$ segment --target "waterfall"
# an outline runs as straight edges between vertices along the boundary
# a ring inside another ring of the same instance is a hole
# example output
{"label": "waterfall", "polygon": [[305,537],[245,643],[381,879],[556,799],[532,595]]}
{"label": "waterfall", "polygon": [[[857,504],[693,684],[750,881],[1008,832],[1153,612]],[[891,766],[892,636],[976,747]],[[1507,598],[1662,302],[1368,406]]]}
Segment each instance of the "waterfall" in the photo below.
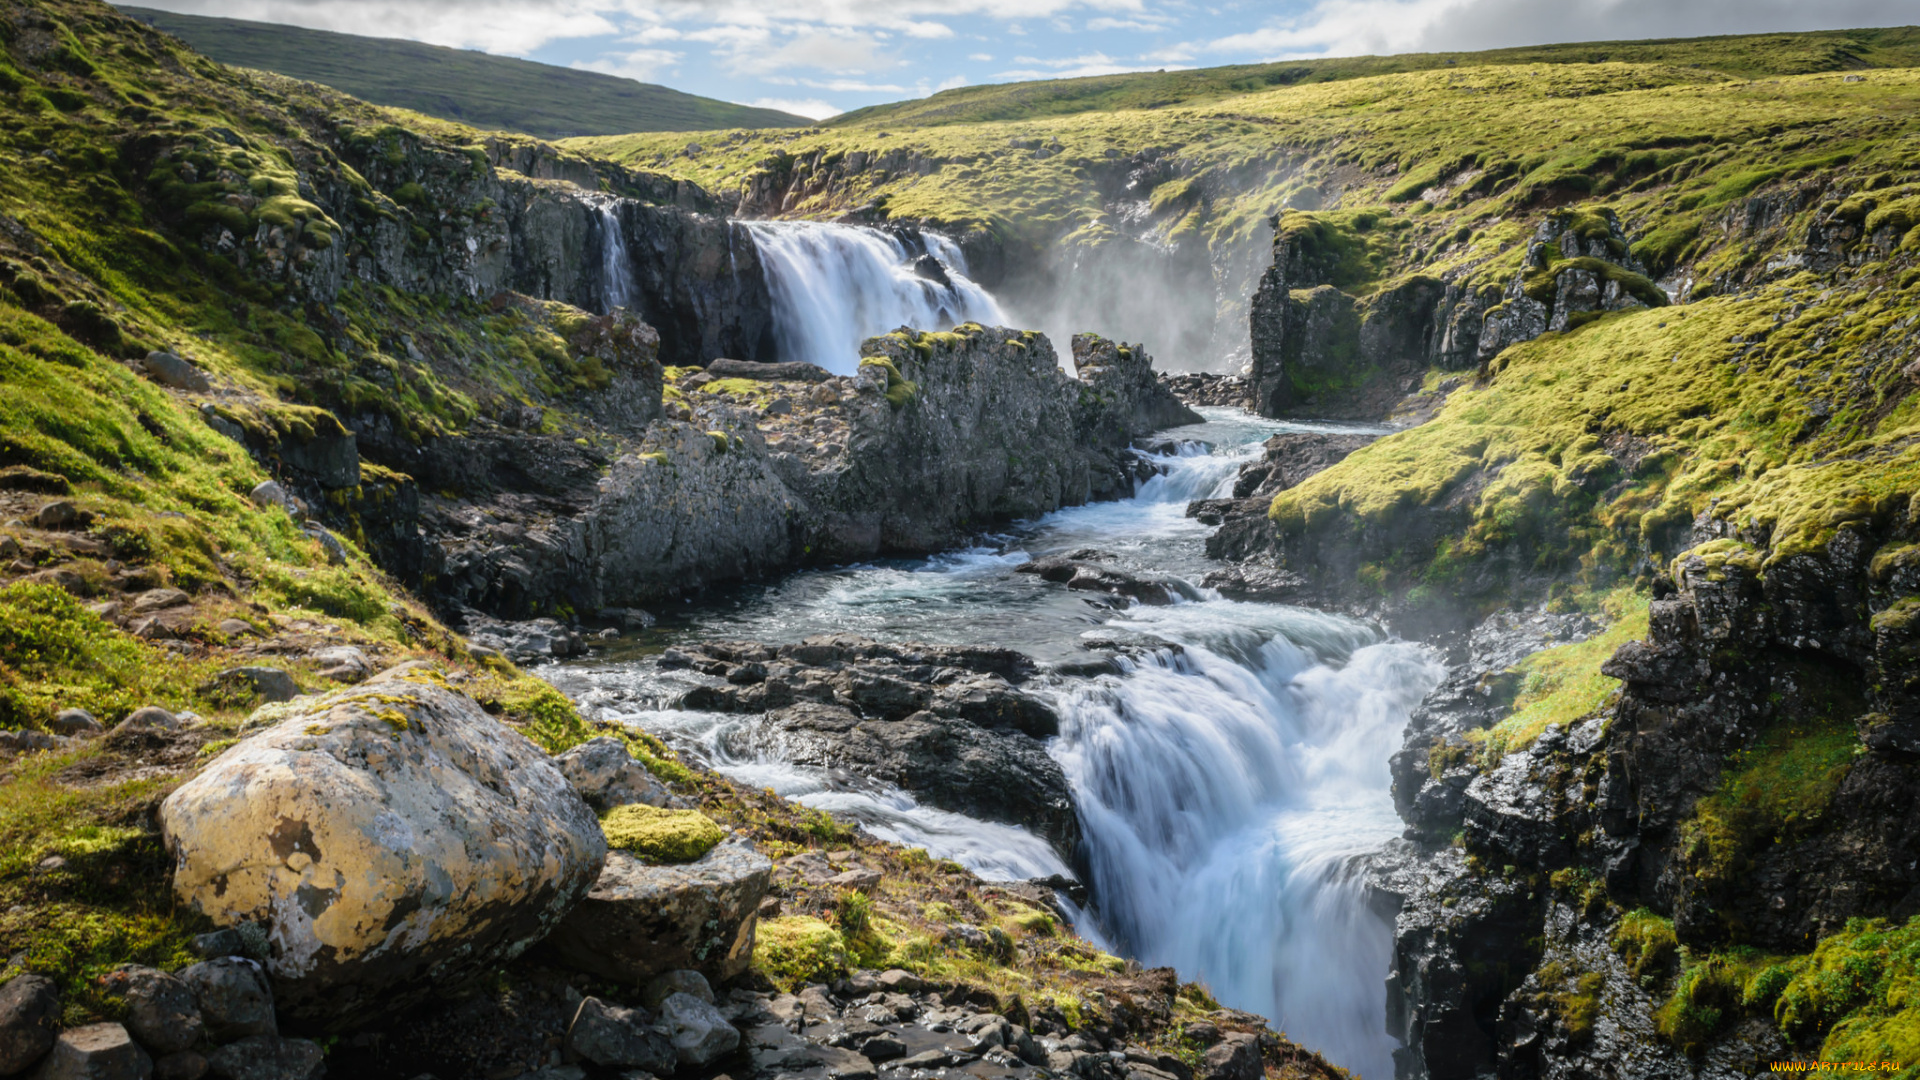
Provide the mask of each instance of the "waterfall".
{"label": "waterfall", "polygon": [[623,226],[618,213],[617,202],[606,202],[598,207],[601,229],[603,276],[605,306],[610,313],[615,307],[630,307],[633,297],[631,260],[626,245]]}
{"label": "waterfall", "polygon": [[[861,341],[904,325],[923,330],[944,330],[968,320],[997,326],[1006,320],[994,298],[967,277],[964,257],[954,242],[933,232],[920,233],[928,251],[922,256],[899,237],[879,229],[825,223],[760,221],[743,223],[754,238],[773,305],[776,338],[782,360],[810,362],[842,375],[856,369]],[[948,284],[920,274],[915,263],[925,256],[938,261]]]}
{"label": "waterfall", "polygon": [[[1384,1033],[1385,976],[1390,962],[1390,926],[1367,908],[1357,863],[1400,831],[1389,797],[1388,757],[1397,747],[1409,711],[1441,677],[1441,668],[1419,647],[1342,636],[1334,621],[1304,611],[1214,603],[1146,610],[1118,623],[1182,645],[1133,661],[1125,674],[1078,687],[1063,696],[1063,731],[1054,750],[1075,789],[1089,854],[1099,924],[1113,945],[1149,965],[1172,965],[1185,977],[1207,983],[1222,1003],[1268,1016],[1276,1028],[1366,1077],[1391,1077],[1393,1041]],[[1298,613],[1278,636],[1257,625],[1286,610]],[[1338,667],[1315,658],[1345,655]]]}
{"label": "waterfall", "polygon": [[[1239,466],[1263,456],[1263,441],[1279,430],[1374,431],[1263,420],[1234,410],[1202,409],[1209,423],[1169,433],[1184,440],[1148,457],[1159,471],[1128,499],[1069,508],[1014,526],[990,548],[796,573],[745,600],[709,608],[687,630],[712,638],[793,641],[812,634],[852,632],[888,640],[997,645],[1019,649],[1044,662],[1085,663],[1089,638],[1126,643],[1113,674],[1058,676],[1033,685],[1061,715],[1061,732],[1048,748],[1066,775],[1079,809],[1091,904],[1074,929],[1103,947],[1209,985],[1222,1004],[1268,1016],[1277,1030],[1371,1080],[1391,1078],[1394,1043],[1384,1031],[1392,927],[1369,907],[1357,864],[1401,831],[1390,797],[1389,756],[1398,748],[1408,713],[1444,673],[1424,646],[1383,640],[1372,626],[1306,608],[1230,601],[1189,584],[1170,607],[1093,608],[1081,594],[1014,571],[1033,556],[1092,548],[1191,583],[1219,564],[1203,554],[1210,528],[1184,514],[1189,499],[1230,496]],[[851,817],[878,835],[959,860],[987,878],[1018,878],[1065,872],[1061,856],[1025,829],[944,813],[884,784],[788,761],[782,738],[754,718],[667,710],[686,677],[630,662],[576,668],[560,683],[595,717],[640,725],[736,780]]]}

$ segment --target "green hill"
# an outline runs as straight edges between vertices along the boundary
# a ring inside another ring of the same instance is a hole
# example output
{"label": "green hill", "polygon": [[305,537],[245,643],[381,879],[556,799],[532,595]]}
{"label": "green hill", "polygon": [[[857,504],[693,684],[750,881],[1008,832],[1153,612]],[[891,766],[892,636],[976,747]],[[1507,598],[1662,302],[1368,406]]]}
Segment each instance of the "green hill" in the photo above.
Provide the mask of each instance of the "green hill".
{"label": "green hill", "polygon": [[1456,66],[1497,66],[1621,62],[1701,68],[1727,75],[1752,78],[1874,67],[1906,67],[1920,64],[1920,27],[1544,45],[1481,51],[1333,58],[963,87],[920,99],[853,110],[827,121],[827,126],[844,127],[878,124],[924,126],[1018,120],[1096,111],[1155,109],[1178,104],[1197,104],[1283,86],[1330,82]]}
{"label": "green hill", "polygon": [[234,19],[201,17],[136,7],[120,7],[123,12],[178,37],[199,52],[221,62],[326,84],[374,103],[413,110],[482,128],[523,132],[545,138],[652,131],[798,127],[813,121],[775,110],[743,106],[623,78],[516,59],[401,40],[365,37]]}

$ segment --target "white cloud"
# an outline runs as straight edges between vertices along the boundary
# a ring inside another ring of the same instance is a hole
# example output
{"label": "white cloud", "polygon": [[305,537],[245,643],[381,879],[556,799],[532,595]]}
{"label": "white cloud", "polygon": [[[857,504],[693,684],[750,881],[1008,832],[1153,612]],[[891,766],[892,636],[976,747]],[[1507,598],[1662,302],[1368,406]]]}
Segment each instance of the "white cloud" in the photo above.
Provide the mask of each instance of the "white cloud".
{"label": "white cloud", "polygon": [[1258,29],[1219,38],[1207,44],[1208,52],[1273,59],[1304,56],[1381,54],[1414,51],[1472,50],[1541,43],[1767,32],[1906,23],[1914,18],[1913,0],[1825,0],[1813,5],[1800,0],[1320,0],[1301,15],[1270,20]]}
{"label": "white cloud", "polygon": [[968,59],[972,61],[981,62],[992,62],[995,58],[993,54],[983,53],[969,54]]}
{"label": "white cloud", "polygon": [[930,22],[909,22],[897,28],[903,33],[910,37],[922,39],[942,39],[954,37],[954,30],[942,23]]}
{"label": "white cloud", "polygon": [[1160,16],[1144,15],[1137,18],[1121,19],[1106,17],[1092,19],[1086,25],[1086,29],[1091,32],[1100,32],[1116,30],[1130,30],[1150,32],[1161,31],[1174,22],[1171,18]]}
{"label": "white cloud", "polygon": [[818,120],[825,119],[844,111],[828,102],[818,99],[759,98],[746,104],[756,107],[774,109]]}
{"label": "white cloud", "polygon": [[663,70],[672,67],[680,61],[684,54],[668,50],[642,49],[619,54],[613,54],[585,61],[577,61],[570,65],[575,69],[599,72],[645,82],[657,82]]}
{"label": "white cloud", "polygon": [[963,75],[955,75],[938,83],[933,89],[936,92],[952,89],[967,85],[969,80]]}

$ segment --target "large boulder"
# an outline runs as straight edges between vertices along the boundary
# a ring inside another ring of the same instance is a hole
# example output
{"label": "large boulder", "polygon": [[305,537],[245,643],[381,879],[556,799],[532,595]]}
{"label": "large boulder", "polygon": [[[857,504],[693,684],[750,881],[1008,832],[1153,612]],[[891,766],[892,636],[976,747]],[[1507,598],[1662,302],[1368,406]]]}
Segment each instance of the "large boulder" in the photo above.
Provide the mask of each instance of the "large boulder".
{"label": "large boulder", "polygon": [[1144,345],[1115,342],[1093,333],[1074,334],[1071,345],[1076,375],[1082,384],[1077,403],[1077,419],[1085,436],[1095,441],[1124,446],[1133,436],[1145,435],[1165,428],[1202,423],[1205,419],[1182,402],[1157,378]]}
{"label": "large boulder", "polygon": [[681,969],[696,970],[715,983],[738,976],[750,964],[758,907],[771,881],[772,863],[746,842],[718,844],[698,860],[682,865],[649,865],[625,851],[611,851],[597,883],[579,907],[563,921],[548,941],[570,966],[614,980],[643,985],[660,973]]}
{"label": "large boulder", "polygon": [[281,1011],[312,1026],[345,1027],[459,988],[494,970],[546,935],[586,895],[605,860],[605,840],[591,811],[543,752],[424,669],[384,673],[358,688],[315,699],[286,720],[230,749],[166,800],[161,809],[164,838],[175,859],[174,889],[181,900],[223,925],[264,924],[271,945],[267,966]]}

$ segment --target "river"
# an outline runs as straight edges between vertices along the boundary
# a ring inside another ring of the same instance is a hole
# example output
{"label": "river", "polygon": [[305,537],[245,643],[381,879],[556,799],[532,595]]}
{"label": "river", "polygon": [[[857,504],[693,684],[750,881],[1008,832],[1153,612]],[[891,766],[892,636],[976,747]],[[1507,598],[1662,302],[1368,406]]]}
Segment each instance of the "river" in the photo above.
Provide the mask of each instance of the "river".
{"label": "river", "polygon": [[[1390,799],[1388,763],[1412,708],[1443,674],[1424,647],[1382,639],[1373,627],[1301,607],[1228,601],[1196,585],[1214,563],[1203,554],[1209,528],[1184,515],[1188,500],[1228,495],[1236,472],[1275,431],[1358,429],[1266,421],[1234,409],[1203,409],[1207,423],[1169,431],[1186,443],[1153,459],[1162,470],[1126,500],[1073,508],[1021,523],[975,547],[926,558],[808,571],[668,611],[644,642],[547,673],[591,715],[641,726],[725,775],[855,819],[880,836],[962,862],[986,878],[1009,879],[1069,872],[1066,861],[1032,833],[923,807],[897,789],[783,761],[763,740],[728,740],[729,731],[758,718],[668,709],[687,684],[685,673],[660,671],[649,655],[676,641],[720,638],[788,642],[818,633],[854,632],[885,640],[1004,645],[1056,666],[1090,658],[1089,645],[1128,643],[1122,673],[1049,676],[1037,689],[1059,709],[1063,730],[1048,746],[1073,787],[1082,821],[1091,902],[1076,929],[1106,948],[1207,984],[1224,1004],[1268,1016],[1279,1031],[1368,1077],[1391,1077],[1393,1041],[1383,1032],[1391,926],[1367,906],[1355,862],[1400,832]],[[1013,570],[1029,558],[1090,547],[1182,579],[1185,597],[1171,606],[1117,608]],[[763,746],[758,757],[737,756],[729,745]]]}

